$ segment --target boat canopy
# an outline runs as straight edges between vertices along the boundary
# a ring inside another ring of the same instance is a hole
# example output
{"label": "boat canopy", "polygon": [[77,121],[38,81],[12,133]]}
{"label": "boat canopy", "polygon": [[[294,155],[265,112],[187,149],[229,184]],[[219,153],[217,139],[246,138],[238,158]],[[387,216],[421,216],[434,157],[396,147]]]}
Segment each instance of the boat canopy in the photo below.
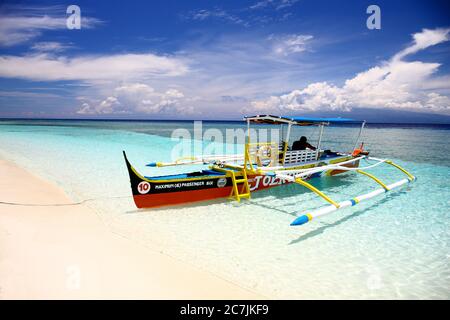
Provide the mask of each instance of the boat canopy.
{"label": "boat canopy", "polygon": [[318,125],[341,124],[362,124],[366,121],[357,120],[346,118],[322,118],[308,117],[284,116],[262,115],[258,115],[254,116],[248,116],[244,117],[244,120],[256,123],[279,124],[290,124],[304,126]]}

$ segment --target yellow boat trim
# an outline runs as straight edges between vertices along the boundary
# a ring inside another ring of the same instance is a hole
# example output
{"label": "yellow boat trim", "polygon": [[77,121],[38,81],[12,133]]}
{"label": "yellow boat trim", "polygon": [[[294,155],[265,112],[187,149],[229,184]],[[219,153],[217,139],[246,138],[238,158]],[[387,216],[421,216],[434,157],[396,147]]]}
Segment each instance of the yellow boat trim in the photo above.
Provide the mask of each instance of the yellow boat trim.
{"label": "yellow boat trim", "polygon": [[330,160],[329,163],[330,164],[334,164],[349,160],[353,159],[353,157],[349,156],[344,156],[343,158],[335,159]]}
{"label": "yellow boat trim", "polygon": [[140,179],[148,181],[152,181],[150,180],[145,178],[145,177],[138,173],[136,169],[130,164],[130,167],[131,169]]}
{"label": "yellow boat trim", "polygon": [[226,177],[226,175],[210,176],[206,176],[193,178],[189,178],[169,179],[159,179],[155,180],[149,179],[145,177],[138,173],[136,169],[131,165],[130,166],[131,168],[134,173],[141,179],[148,182],[157,183],[169,183],[173,182],[177,180],[190,181],[196,181],[214,179],[218,179]]}

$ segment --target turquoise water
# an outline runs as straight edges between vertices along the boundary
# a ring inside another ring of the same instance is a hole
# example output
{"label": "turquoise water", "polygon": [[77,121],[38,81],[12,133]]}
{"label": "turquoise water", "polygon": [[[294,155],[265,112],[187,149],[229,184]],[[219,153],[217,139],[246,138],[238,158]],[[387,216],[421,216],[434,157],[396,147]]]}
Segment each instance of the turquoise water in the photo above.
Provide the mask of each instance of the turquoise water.
{"label": "turquoise water", "polygon": [[[152,210],[137,210],[131,198],[128,178],[121,152],[126,150],[130,160],[145,175],[159,174],[154,168],[144,167],[147,162],[169,160],[171,151],[177,142],[170,139],[171,131],[181,127],[192,130],[192,123],[185,122],[40,121],[0,121],[0,157],[13,161],[33,172],[60,185],[75,200],[96,199],[87,203],[114,232],[201,268],[269,297],[280,298],[411,298],[418,299],[431,298],[450,299],[450,226],[449,145],[450,131],[448,126],[425,127],[368,126],[363,139],[373,156],[392,158],[419,178],[415,183],[367,202],[329,215],[300,227],[290,227],[289,223],[300,213],[324,205],[323,201],[301,187],[292,185],[254,193],[251,200],[239,204],[227,201],[216,201],[195,205]],[[379,187],[365,177],[350,173],[314,181],[314,185],[324,190],[336,200],[345,200]],[[323,144],[325,148],[348,149],[357,130],[353,128],[327,128]],[[404,178],[396,169],[377,167],[372,172],[388,183]],[[244,128],[238,123],[206,123],[204,128]],[[307,128],[303,134],[315,136],[314,129]],[[294,136],[303,133],[295,130]],[[175,172],[178,168],[165,170]]]}

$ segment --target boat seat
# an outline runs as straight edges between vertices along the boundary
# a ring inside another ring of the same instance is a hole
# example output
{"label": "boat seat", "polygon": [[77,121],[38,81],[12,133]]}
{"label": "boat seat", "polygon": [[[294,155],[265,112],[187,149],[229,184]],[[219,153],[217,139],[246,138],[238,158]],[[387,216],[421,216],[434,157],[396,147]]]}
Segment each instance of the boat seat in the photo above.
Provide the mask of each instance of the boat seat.
{"label": "boat seat", "polygon": [[306,149],[308,150],[301,150],[287,151],[286,153],[285,160],[285,164],[314,161],[317,160],[318,151],[316,150],[310,150]]}

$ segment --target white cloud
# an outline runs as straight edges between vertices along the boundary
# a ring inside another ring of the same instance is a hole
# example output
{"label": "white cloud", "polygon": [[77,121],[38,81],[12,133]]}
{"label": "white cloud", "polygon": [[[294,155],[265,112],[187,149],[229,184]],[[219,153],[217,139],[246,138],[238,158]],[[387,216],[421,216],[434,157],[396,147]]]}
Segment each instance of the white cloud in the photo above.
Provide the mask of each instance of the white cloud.
{"label": "white cloud", "polygon": [[154,88],[142,83],[132,83],[116,87],[113,91],[113,95],[108,97],[99,103],[94,105],[86,102],[83,103],[81,107],[77,112],[79,114],[106,114],[129,113],[162,114],[180,114],[185,115],[193,113],[193,108],[187,105],[188,101],[185,97],[183,93],[176,89],[172,88],[164,92],[157,92]]}
{"label": "white cloud", "polygon": [[[0,12],[0,46],[12,46],[27,42],[41,35],[43,31],[50,30],[59,30],[66,29],[66,13],[64,7],[54,6],[56,7],[22,8],[16,8],[13,13],[8,13]],[[82,15],[81,26],[82,29],[90,29],[102,22],[96,18],[86,17]]]}
{"label": "white cloud", "polygon": [[[287,12],[283,9],[290,7],[295,4],[298,0],[262,0],[248,7],[242,8],[237,8],[229,10],[228,11],[218,7],[211,9],[203,9],[193,10],[182,16],[185,18],[197,21],[204,21],[209,19],[213,19],[246,27],[258,25],[265,25],[268,23],[274,23],[283,21],[289,18],[292,14],[291,12]],[[260,9],[264,9],[264,12],[255,12]]]}
{"label": "white cloud", "polygon": [[276,54],[281,55],[287,56],[294,53],[299,53],[307,50],[308,43],[313,39],[313,35],[291,34],[290,35],[278,36],[273,35],[269,36],[268,40],[273,42],[273,49]]}
{"label": "white cloud", "polygon": [[49,93],[32,92],[24,91],[5,91],[1,90],[0,93],[0,97],[9,98],[11,97],[16,98],[29,98],[33,99],[40,98],[61,98],[62,96],[60,95]]}
{"label": "white cloud", "polygon": [[277,10],[288,8],[294,5],[299,0],[262,0],[257,2],[253,5],[249,7],[249,8],[253,10],[269,8],[274,8]]}
{"label": "white cloud", "polygon": [[417,52],[426,48],[449,40],[449,34],[450,28],[439,28],[432,30],[428,29],[424,29],[419,33],[413,34],[414,43],[398,53],[393,57],[393,60],[399,60],[406,56]]}
{"label": "white cloud", "polygon": [[121,104],[120,103],[116,97],[111,96],[102,101],[98,104],[94,106],[86,102],[82,103],[81,108],[76,112],[79,114],[92,114],[90,115],[97,114],[95,115],[101,114],[124,113],[125,113],[123,110],[119,109]]}
{"label": "white cloud", "polygon": [[[421,32],[413,35],[414,43],[398,53],[389,61],[360,73],[348,80],[340,87],[325,82],[313,83],[300,90],[294,90],[288,94],[277,96],[272,96],[266,99],[252,102],[250,107],[245,111],[262,112],[275,112],[288,111],[305,112],[323,110],[334,110],[347,111],[358,107],[404,109],[429,112],[450,113],[450,100],[448,96],[435,92],[428,92],[427,83],[433,80],[432,76],[438,70],[440,63],[427,63],[419,61],[406,62],[401,59],[420,50],[449,40],[449,29],[443,29],[429,30],[425,29]],[[450,83],[447,83],[445,89],[450,89]],[[438,85],[443,85],[441,80]]]}
{"label": "white cloud", "polygon": [[175,89],[170,89],[166,91],[164,95],[166,98],[170,98],[179,99],[184,97],[184,94],[181,92]]}
{"label": "white cloud", "polygon": [[58,42],[54,42],[51,41],[47,42],[38,42],[32,45],[31,49],[35,51],[42,52],[50,52],[48,53],[54,52],[52,53],[60,52],[72,47],[73,46],[65,44]]}
{"label": "white cloud", "polygon": [[115,92],[121,95],[128,96],[130,97],[139,99],[151,96],[155,94],[155,90],[151,87],[145,84],[139,83],[133,83],[131,84],[123,85],[119,87],[115,88]]}
{"label": "white cloud", "polygon": [[0,77],[11,78],[20,78],[30,80],[46,81],[69,80],[106,80],[129,79],[153,76],[176,76],[184,74],[188,71],[188,67],[182,60],[166,56],[160,56],[149,53],[145,54],[127,54],[96,56],[82,56],[74,58],[70,58],[62,56],[57,57],[44,54],[17,56],[0,56]]}
{"label": "white cloud", "polygon": [[189,12],[186,17],[194,20],[201,21],[213,18],[240,25],[247,26],[250,24],[236,15],[231,14],[223,9],[216,8],[212,10],[201,9]]}
{"label": "white cloud", "polygon": [[76,112],[79,114],[95,114],[95,112],[93,108],[91,107],[89,103],[85,102],[83,104],[82,102],[81,108]]}

